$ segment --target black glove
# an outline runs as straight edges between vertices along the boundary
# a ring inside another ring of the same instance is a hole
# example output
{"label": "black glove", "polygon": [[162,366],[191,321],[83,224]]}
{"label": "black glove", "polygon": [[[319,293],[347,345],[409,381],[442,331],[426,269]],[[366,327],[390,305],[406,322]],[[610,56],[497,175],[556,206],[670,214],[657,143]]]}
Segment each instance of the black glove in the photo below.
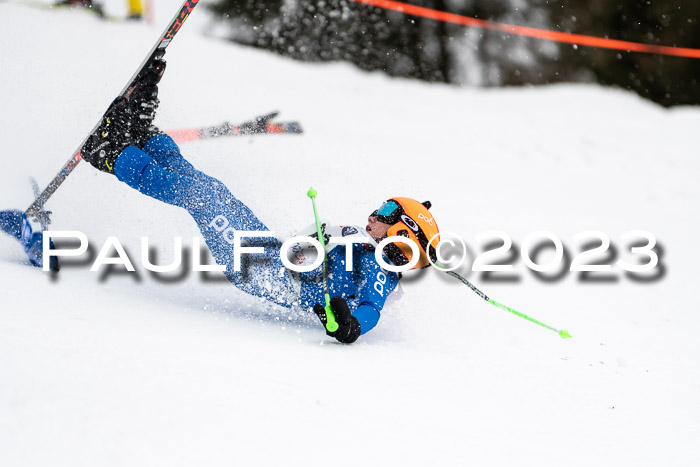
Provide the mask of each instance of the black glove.
{"label": "black glove", "polygon": [[160,131],[153,123],[159,103],[158,94],[158,85],[164,73],[166,66],[166,62],[161,58],[153,61],[140,77],[136,81],[133,91],[127,96],[132,109],[131,132],[133,135],[135,145],[142,148],[150,138],[160,133]]}
{"label": "black glove", "polygon": [[[331,309],[339,326],[335,332],[326,331],[327,335],[333,337],[342,343],[350,344],[356,341],[359,337],[361,332],[361,328],[357,319],[352,315],[345,299],[339,296],[330,299]],[[316,314],[325,328],[327,323],[327,318],[325,309],[321,304],[316,304],[313,309]]]}
{"label": "black glove", "polygon": [[112,174],[115,161],[123,149],[133,143],[133,139],[130,133],[132,111],[127,99],[118,96],[112,103],[104,115],[101,123],[95,132],[88,138],[81,151],[81,157],[98,169]]}

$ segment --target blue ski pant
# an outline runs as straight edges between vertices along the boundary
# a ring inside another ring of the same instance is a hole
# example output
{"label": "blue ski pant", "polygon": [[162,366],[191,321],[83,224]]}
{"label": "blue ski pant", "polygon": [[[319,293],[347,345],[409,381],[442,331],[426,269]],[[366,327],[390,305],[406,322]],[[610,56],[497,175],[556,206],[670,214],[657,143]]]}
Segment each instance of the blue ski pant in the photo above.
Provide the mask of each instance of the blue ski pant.
{"label": "blue ski pant", "polygon": [[279,257],[281,242],[273,237],[243,238],[243,246],[264,247],[265,253],[241,254],[243,261],[239,271],[234,270],[233,230],[242,231],[270,231],[246,205],[232,195],[222,182],[196,169],[182,157],[179,148],[169,136],[162,134],[150,139],[142,150],[134,146],[127,147],[118,157],[114,167],[114,172],[117,178],[145,195],[186,210],[196,223],[217,264],[227,267],[225,273],[231,282],[243,291],[286,307],[291,307],[298,302],[299,293],[289,272]]}

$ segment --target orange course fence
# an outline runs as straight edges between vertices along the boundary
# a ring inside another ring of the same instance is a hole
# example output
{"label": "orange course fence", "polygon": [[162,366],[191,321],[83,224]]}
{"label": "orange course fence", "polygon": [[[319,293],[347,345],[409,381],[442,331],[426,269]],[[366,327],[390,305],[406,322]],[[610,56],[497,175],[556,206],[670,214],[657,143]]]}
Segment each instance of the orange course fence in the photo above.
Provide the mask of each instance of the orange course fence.
{"label": "orange course fence", "polygon": [[356,2],[424,18],[472,27],[497,31],[545,40],[578,45],[618,50],[692,58],[700,58],[700,49],[695,49],[647,44],[562,32],[508,24],[489,21],[422,7],[391,0],[351,0]]}

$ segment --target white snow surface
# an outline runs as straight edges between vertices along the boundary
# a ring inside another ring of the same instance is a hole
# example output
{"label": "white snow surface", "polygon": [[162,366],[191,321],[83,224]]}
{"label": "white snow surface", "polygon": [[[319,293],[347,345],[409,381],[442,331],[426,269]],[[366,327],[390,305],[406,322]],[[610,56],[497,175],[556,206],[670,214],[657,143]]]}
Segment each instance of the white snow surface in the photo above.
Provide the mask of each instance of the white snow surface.
{"label": "white snow surface", "polygon": [[[109,235],[120,238],[138,273],[90,272],[90,262],[68,263],[56,277],[30,266],[17,241],[0,235],[0,464],[4,466],[263,465],[700,466],[700,316],[695,293],[698,282],[698,108],[663,109],[622,90],[578,85],[488,90],[419,83],[360,71],[348,65],[301,63],[213,38],[206,10],[200,6],[169,47],[157,124],[168,129],[241,121],[272,110],[281,110],[280,120],[300,120],[306,134],[224,138],[181,146],[185,155],[199,168],[221,179],[283,238],[314,220],[306,189],[316,187],[320,214],[333,222],[362,224],[369,213],[391,195],[430,199],[441,230],[457,233],[478,251],[475,235],[488,230],[505,230],[518,246],[530,232],[545,229],[556,233],[575,255],[574,234],[591,229],[607,233],[623,258],[629,256],[619,235],[638,228],[652,232],[663,247],[663,279],[636,283],[614,267],[615,282],[581,282],[573,271],[551,284],[538,279],[515,258],[520,282],[492,282],[461,268],[488,296],[575,336],[568,340],[486,303],[460,283],[433,270],[406,275],[403,298],[385,309],[377,328],[350,346],[333,343],[312,316],[288,312],[243,294],[220,276],[189,273],[168,282],[140,265],[140,238],[147,235],[165,263],[172,257],[173,238],[199,236],[187,213],[143,196],[108,175],[82,163],[46,205],[54,213],[51,229],[84,231],[96,253]],[[156,24],[105,23],[81,11],[39,9],[15,3],[0,3],[0,50],[2,154],[0,158],[0,209],[25,209],[31,202],[30,175],[44,187],[71,155],[142,60],[179,2],[171,0],[156,1]]]}

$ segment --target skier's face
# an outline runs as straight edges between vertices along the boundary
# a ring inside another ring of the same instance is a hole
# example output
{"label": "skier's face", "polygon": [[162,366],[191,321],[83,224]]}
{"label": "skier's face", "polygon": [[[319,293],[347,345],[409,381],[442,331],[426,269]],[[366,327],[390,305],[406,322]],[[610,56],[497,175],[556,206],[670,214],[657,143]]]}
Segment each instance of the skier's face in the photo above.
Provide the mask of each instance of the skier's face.
{"label": "skier's face", "polygon": [[391,225],[381,222],[374,216],[368,216],[368,224],[366,228],[367,233],[376,241],[379,242],[387,237],[387,232]]}

